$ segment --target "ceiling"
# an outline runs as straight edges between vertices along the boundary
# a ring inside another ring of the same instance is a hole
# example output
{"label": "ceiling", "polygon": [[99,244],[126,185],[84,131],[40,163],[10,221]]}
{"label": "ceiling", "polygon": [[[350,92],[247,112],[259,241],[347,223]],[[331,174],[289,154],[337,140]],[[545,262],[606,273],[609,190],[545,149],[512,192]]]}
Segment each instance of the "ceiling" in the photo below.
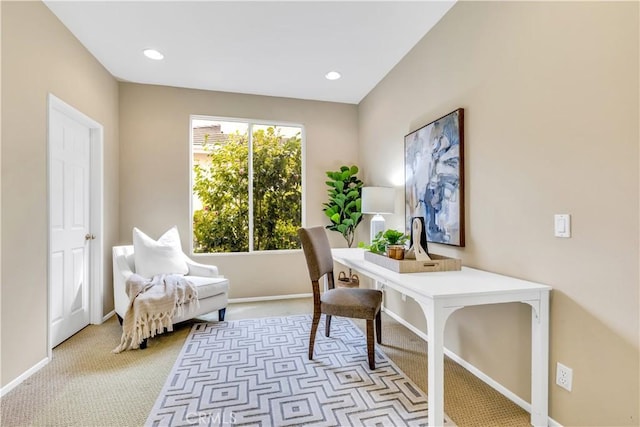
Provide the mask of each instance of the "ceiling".
{"label": "ceiling", "polygon": [[[211,90],[358,104],[437,22],[453,5],[455,1],[351,1],[253,1],[64,1],[44,0],[47,6],[113,76],[122,81]],[[164,54],[164,61],[154,61],[143,56],[142,50],[153,47]],[[343,75],[339,80],[329,81],[323,76],[330,71],[338,71]]]}

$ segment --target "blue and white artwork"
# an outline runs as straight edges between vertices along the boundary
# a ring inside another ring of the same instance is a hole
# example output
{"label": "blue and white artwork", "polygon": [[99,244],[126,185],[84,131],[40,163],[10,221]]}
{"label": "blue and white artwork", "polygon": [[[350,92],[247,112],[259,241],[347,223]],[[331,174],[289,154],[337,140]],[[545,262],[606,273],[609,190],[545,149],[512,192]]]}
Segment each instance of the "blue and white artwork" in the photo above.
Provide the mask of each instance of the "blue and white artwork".
{"label": "blue and white artwork", "polygon": [[463,142],[463,109],[459,109],[405,136],[405,206],[406,230],[411,230],[411,217],[423,217],[425,225],[428,242],[440,243],[464,247],[464,209]]}

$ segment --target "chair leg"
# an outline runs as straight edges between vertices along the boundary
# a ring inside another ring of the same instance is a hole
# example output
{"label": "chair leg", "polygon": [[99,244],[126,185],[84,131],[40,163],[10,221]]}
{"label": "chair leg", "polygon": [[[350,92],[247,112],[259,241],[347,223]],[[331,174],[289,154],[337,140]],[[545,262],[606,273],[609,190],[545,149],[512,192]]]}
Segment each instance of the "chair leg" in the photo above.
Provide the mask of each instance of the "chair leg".
{"label": "chair leg", "polygon": [[318,312],[313,314],[313,316],[311,329],[309,341],[309,352],[308,356],[309,360],[313,360],[313,353],[315,340],[318,327],[321,315],[321,314],[322,313]]}
{"label": "chair leg", "polygon": [[325,336],[327,337],[331,336],[330,335],[331,315],[326,315],[325,313],[325,327],[326,325],[325,332]]}
{"label": "chair leg", "polygon": [[375,369],[375,362],[374,339],[374,323],[373,319],[367,319],[366,322],[367,346],[368,360],[370,369],[373,370]]}
{"label": "chair leg", "polygon": [[375,324],[377,343],[381,345],[381,311],[378,311],[378,312],[375,319]]}
{"label": "chair leg", "polygon": [[143,350],[147,348],[148,339],[144,339],[140,344],[139,347],[142,351]]}
{"label": "chair leg", "polygon": [[219,321],[224,321],[226,311],[226,307],[224,308],[223,308],[218,311],[219,315]]}

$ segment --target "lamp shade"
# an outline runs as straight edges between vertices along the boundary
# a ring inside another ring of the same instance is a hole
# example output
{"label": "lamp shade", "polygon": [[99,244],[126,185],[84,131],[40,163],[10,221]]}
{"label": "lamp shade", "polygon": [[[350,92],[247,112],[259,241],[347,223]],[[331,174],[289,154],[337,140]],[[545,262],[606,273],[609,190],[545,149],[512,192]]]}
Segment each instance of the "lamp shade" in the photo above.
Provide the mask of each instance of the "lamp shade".
{"label": "lamp shade", "polygon": [[395,192],[393,188],[385,187],[363,187],[362,191],[361,212],[371,214],[387,214],[394,213],[395,207]]}

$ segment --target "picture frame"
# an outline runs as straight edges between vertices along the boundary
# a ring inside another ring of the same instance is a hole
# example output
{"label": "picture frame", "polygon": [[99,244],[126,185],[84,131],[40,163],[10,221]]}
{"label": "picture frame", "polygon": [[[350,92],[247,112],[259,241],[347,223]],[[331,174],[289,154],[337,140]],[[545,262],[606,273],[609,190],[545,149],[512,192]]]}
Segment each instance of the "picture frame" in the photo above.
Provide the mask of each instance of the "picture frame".
{"label": "picture frame", "polygon": [[431,122],[411,132],[404,137],[405,148],[405,216],[406,230],[411,230],[411,221],[413,217],[423,217],[428,242],[465,247],[464,208],[464,108],[459,108],[454,111]]}

